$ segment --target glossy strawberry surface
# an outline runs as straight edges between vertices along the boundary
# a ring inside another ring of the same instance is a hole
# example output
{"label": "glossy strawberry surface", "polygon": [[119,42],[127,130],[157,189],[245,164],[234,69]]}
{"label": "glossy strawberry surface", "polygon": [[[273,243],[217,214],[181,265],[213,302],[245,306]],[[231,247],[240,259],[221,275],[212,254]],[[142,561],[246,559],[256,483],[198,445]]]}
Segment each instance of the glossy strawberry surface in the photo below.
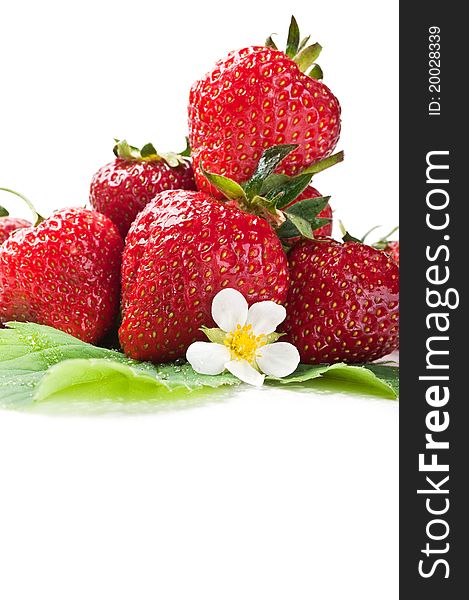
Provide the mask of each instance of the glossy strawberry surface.
{"label": "glossy strawberry surface", "polygon": [[336,362],[361,363],[375,360],[392,352],[399,344],[399,274],[397,265],[383,252],[366,245],[353,242],[341,243],[326,238],[316,241],[304,240],[290,251],[289,260],[291,282],[287,304],[287,318],[282,328],[288,335],[284,338],[297,346],[303,363],[329,363]]}
{"label": "glossy strawberry surface", "polygon": [[298,144],[298,148],[282,163],[281,172],[291,175],[296,174],[309,165],[329,155],[335,147],[340,133],[340,104],[326,85],[302,73],[295,62],[280,51],[265,47],[254,46],[232,52],[191,88],[189,103],[189,132],[198,189],[207,190],[209,185],[198,167],[201,160],[206,170],[227,176],[239,182],[244,182],[252,175],[263,150],[274,145],[289,143]]}
{"label": "glossy strawberry surface", "polygon": [[31,227],[32,225],[29,221],[22,219],[10,217],[0,217],[0,245],[15,231],[22,228]]}
{"label": "glossy strawberry surface", "polygon": [[203,325],[214,326],[211,315],[211,305],[214,295],[228,286],[239,290],[246,298],[249,304],[262,300],[285,301],[288,288],[288,270],[286,256],[278,238],[268,223],[260,218],[219,202],[202,192],[180,191],[168,191],[158,195],[139,215],[129,231],[123,256],[122,277],[122,323],[119,333],[121,345],[125,353],[132,358],[163,362],[183,357],[187,348],[193,341],[205,339],[199,328]]}
{"label": "glossy strawberry surface", "polygon": [[188,161],[176,167],[170,167],[164,160],[154,161],[132,160],[117,158],[113,161],[101,168],[93,177],[90,188],[90,202],[93,208],[109,217],[115,224],[123,237],[127,234],[129,227],[137,215],[156,194],[163,191],[173,189],[183,189],[192,190],[196,189],[192,167]]}
{"label": "glossy strawberry surface", "polygon": [[12,234],[0,247],[0,323],[11,321],[29,321],[54,327],[90,343],[96,342],[114,325],[119,305],[119,272],[123,244],[122,239],[112,222],[104,215],[81,208],[71,208],[57,211],[36,227],[23,228]]}

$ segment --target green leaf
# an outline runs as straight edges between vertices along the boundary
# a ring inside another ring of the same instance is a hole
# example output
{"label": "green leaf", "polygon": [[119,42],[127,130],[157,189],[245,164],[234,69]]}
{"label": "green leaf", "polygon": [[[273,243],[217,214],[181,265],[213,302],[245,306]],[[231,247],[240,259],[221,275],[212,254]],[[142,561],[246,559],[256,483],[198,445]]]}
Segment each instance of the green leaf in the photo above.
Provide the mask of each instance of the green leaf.
{"label": "green leaf", "polygon": [[286,51],[286,55],[292,59],[297,54],[300,41],[300,33],[298,25],[296,20],[294,16],[292,16],[291,19],[288,35]]}
{"label": "green leaf", "polygon": [[319,161],[311,165],[302,171],[302,174],[316,174],[325,170],[343,161],[344,159],[344,153],[345,152],[341,151],[337,153]]}
{"label": "green leaf", "polygon": [[184,163],[188,160],[177,153],[171,152],[165,152],[158,155],[152,156],[145,160],[150,160],[154,161],[163,159],[170,167],[175,168]]}
{"label": "green leaf", "polygon": [[333,391],[344,390],[381,396],[390,399],[397,399],[399,392],[399,368],[377,364],[359,366],[347,365],[343,363],[330,365],[300,365],[294,374],[282,379],[268,378],[269,382],[275,382],[279,384],[302,384],[321,378],[326,386],[330,382],[339,383],[335,386]]}
{"label": "green leaf", "polygon": [[46,372],[34,394],[34,402],[40,402],[51,400],[73,400],[126,402],[176,400],[187,398],[189,394],[195,390],[210,387],[214,388],[225,385],[239,385],[239,381],[229,373],[218,376],[205,376],[195,373],[188,364],[178,366],[168,365],[163,369],[162,367],[144,370],[136,366],[131,366],[107,359],[73,359],[61,362],[52,367]]}
{"label": "green leaf", "polygon": [[230,200],[236,200],[240,199],[245,202],[247,202],[245,191],[238,183],[224,176],[211,173],[205,170],[201,161],[200,164],[200,169],[209,182],[211,184],[221,192],[224,196]]}
{"label": "green leaf", "polygon": [[268,37],[265,42],[265,46],[271,48],[275,50],[278,50],[277,46],[273,40],[272,35]]}
{"label": "green leaf", "polygon": [[0,205],[0,217],[5,217],[9,216],[9,213],[7,209]]}
{"label": "green leaf", "polygon": [[289,180],[293,178],[287,175],[283,174],[273,173],[267,177],[264,181],[261,190],[260,195],[265,197],[271,191],[275,188],[279,187],[289,181]]}
{"label": "green leaf", "polygon": [[246,196],[251,199],[255,196],[260,194],[265,179],[271,175],[284,159],[289,154],[299,146],[295,144],[285,144],[269,147],[262,155],[254,173],[249,181],[245,185]]}
{"label": "green leaf", "polygon": [[127,141],[123,140],[115,139],[116,144],[113,149],[114,154],[118,157],[129,160],[137,160],[141,158],[140,150],[136,147],[129,145]]}
{"label": "green leaf", "polygon": [[156,159],[160,158],[153,144],[152,143],[148,143],[144,145],[140,151],[141,158],[146,159]]}
{"label": "green leaf", "polygon": [[285,212],[289,214],[294,214],[302,217],[308,220],[314,219],[327,205],[330,199],[330,195],[325,197],[319,197],[307,199],[302,200],[292,205],[291,207],[287,208]]}
{"label": "green leaf", "polygon": [[186,139],[186,145],[185,149],[181,152],[180,151],[179,155],[185,157],[190,157],[191,155],[191,149],[189,141],[189,139],[186,135],[185,141]]}
{"label": "green leaf", "polygon": [[[97,382],[101,379],[106,382],[104,390],[115,389],[113,381],[125,379],[136,383],[133,378],[143,377],[141,389],[151,390],[153,399],[158,400],[161,396],[167,397],[165,390],[173,392],[172,399],[177,399],[188,391],[200,390],[205,387],[214,387],[240,384],[239,380],[228,373],[217,376],[198,375],[187,363],[156,365],[134,361],[125,357],[122,353],[90,345],[53,328],[30,323],[8,323],[8,329],[0,329],[0,406],[14,406],[31,405],[39,399],[44,399],[53,393],[55,398],[60,393],[67,397],[73,386],[87,386],[89,401],[102,398],[101,384],[95,386],[93,394],[90,387],[92,381]],[[75,362],[69,367],[61,367],[70,361]],[[47,388],[41,389],[44,379],[47,384]],[[104,368],[103,361],[110,364],[109,368]],[[128,400],[134,399],[130,390]],[[148,378],[156,382],[150,386]],[[75,367],[76,379],[72,376]]]}
{"label": "green leaf", "polygon": [[312,66],[314,67],[306,74],[313,79],[318,80],[322,80],[324,76],[322,70],[320,66],[316,64],[316,65]]}
{"label": "green leaf", "polygon": [[399,379],[399,367],[395,365],[388,365],[380,363],[364,364],[363,366],[367,369],[371,371],[381,382],[389,386],[394,392],[396,397],[398,397],[400,392]]}
{"label": "green leaf", "polygon": [[[277,235],[282,239],[286,239],[293,238],[300,236],[306,237],[302,232],[298,230],[297,226],[292,223],[291,220],[287,220],[277,231]],[[317,218],[308,222],[312,232],[313,232],[313,238],[307,238],[312,240],[314,237],[314,231],[323,227],[328,224],[332,220],[325,218]],[[297,217],[298,219],[301,217]]]}
{"label": "green leaf", "polygon": [[[277,231],[280,238],[288,238],[295,237],[299,234],[310,239],[314,239],[313,231],[329,223],[330,219],[318,218],[317,215],[324,209],[328,202],[330,197],[320,197],[316,198],[306,199],[291,205],[284,213],[288,220]],[[308,223],[309,227],[304,227],[304,222]]]}
{"label": "green leaf", "polygon": [[206,335],[210,342],[220,344],[224,344],[226,336],[226,332],[225,332],[218,328],[209,328],[202,326],[201,328],[202,332]]}
{"label": "green leaf", "polygon": [[305,189],[311,181],[312,175],[306,174],[290,178],[276,187],[273,187],[266,196],[268,198],[274,198],[280,195],[280,199],[276,203],[276,207],[280,209],[286,206],[296,199]]}
{"label": "green leaf", "polygon": [[[114,403],[114,409],[102,407],[102,410],[116,410],[116,406],[141,405],[144,400],[151,405],[170,403],[174,406],[174,400],[188,399],[192,393],[197,391],[196,399],[220,387],[237,385],[241,382],[229,373],[213,376],[199,375],[187,363],[156,365],[127,359],[122,353],[93,346],[52,328],[30,323],[9,323],[6,329],[0,329],[0,406],[12,408],[33,408],[48,404],[57,408],[60,404],[77,403],[79,413],[101,410],[96,405],[100,402]],[[327,365],[300,365],[295,373],[284,379],[269,378],[265,380],[272,385],[300,385],[307,390],[310,383],[320,377],[335,383],[335,391],[348,389],[394,398],[398,395],[398,367],[379,364],[351,366],[343,364]],[[277,341],[282,334],[270,334],[269,343]]]}
{"label": "green leaf", "polygon": [[[279,237],[293,237],[299,234],[303,237],[309,239],[314,239],[313,229],[310,222],[306,219],[294,213],[290,213],[286,212],[285,215],[288,221],[279,228],[278,233]],[[289,235],[285,235],[285,226],[287,222],[293,225],[296,231],[293,234],[293,236]]]}
{"label": "green leaf", "polygon": [[345,242],[352,242],[360,244],[364,243],[359,239],[353,236],[347,231],[343,227],[342,223],[340,223],[343,235],[342,239],[344,243]]}
{"label": "green leaf", "polygon": [[322,47],[319,43],[315,43],[302,49],[295,57],[295,61],[299,67],[300,71],[305,72],[316,61],[320,54]]}
{"label": "green leaf", "polygon": [[309,35],[307,36],[301,40],[301,41],[298,48],[298,52],[299,52],[304,48],[305,48],[311,36]]}

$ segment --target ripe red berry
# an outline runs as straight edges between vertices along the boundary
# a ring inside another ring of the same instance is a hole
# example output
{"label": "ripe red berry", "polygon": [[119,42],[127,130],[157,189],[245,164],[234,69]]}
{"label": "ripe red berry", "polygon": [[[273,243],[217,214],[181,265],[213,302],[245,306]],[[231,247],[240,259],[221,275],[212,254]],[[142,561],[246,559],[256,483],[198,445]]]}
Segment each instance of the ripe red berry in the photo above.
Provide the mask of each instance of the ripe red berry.
{"label": "ripe red berry", "polygon": [[123,256],[122,279],[122,322],[119,332],[121,346],[127,355],[136,359],[163,362],[182,357],[192,341],[205,339],[199,328],[203,325],[214,326],[211,315],[212,298],[221,290],[228,287],[238,289],[246,298],[249,304],[262,300],[285,301],[288,287],[288,272],[286,256],[278,238],[268,223],[263,219],[217,201],[203,192],[183,191],[168,191],[160,194],[140,213],[129,231]]}
{"label": "ripe red berry", "polygon": [[58,211],[35,227],[23,228],[12,234],[0,247],[0,324],[10,321],[30,321],[54,327],[90,343],[98,341],[113,325],[117,316],[119,301],[119,271],[123,242],[113,223],[106,217],[96,212],[80,208],[71,208]]}
{"label": "ripe red berry", "polygon": [[373,361],[392,352],[399,344],[399,274],[397,265],[383,252],[363,244],[352,242],[341,243],[325,238],[317,241],[304,240],[291,250],[289,257],[291,283],[287,303],[287,317],[282,330],[288,334],[285,339],[296,345],[304,363],[331,363],[336,362],[361,363]]}
{"label": "ripe red berry", "polygon": [[153,146],[147,145],[141,151],[129,145],[124,141],[118,143],[115,148],[117,156],[115,160],[101,168],[93,177],[90,188],[90,202],[93,208],[109,217],[115,224],[123,237],[127,234],[129,228],[137,215],[157,193],[171,189],[185,189],[192,190],[196,189],[192,167],[189,159],[174,154],[158,155]]}
{"label": "ripe red berry", "polygon": [[15,218],[7,216],[1,217],[0,215],[0,245],[15,231],[19,229],[30,227],[32,225],[30,222],[23,219]]}
{"label": "ripe red berry", "polygon": [[240,183],[244,182],[252,176],[262,152],[273,145],[293,143],[299,145],[282,164],[278,172],[294,176],[310,165],[331,154],[337,143],[340,132],[340,104],[326,85],[299,70],[301,65],[281,51],[269,47],[253,46],[232,52],[224,59],[219,61],[205,77],[195,83],[191,89],[189,103],[189,132],[197,184],[199,189],[208,190],[209,186],[199,167],[200,161],[206,170],[226,176]]}
{"label": "ripe red berry", "polygon": [[399,249],[400,251],[399,241],[389,241],[383,249],[399,266]]}

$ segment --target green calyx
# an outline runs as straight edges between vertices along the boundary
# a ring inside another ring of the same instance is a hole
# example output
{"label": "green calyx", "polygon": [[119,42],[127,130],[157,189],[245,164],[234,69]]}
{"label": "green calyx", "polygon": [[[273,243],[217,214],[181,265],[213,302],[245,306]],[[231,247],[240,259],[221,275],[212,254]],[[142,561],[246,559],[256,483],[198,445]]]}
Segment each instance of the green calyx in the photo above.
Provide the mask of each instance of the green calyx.
{"label": "green calyx", "polygon": [[351,235],[345,227],[341,220],[340,222],[339,220],[339,226],[343,237],[342,238],[343,242],[352,242],[360,244],[361,244],[365,243],[363,239],[361,240]]}
{"label": "green calyx", "polygon": [[[294,61],[302,72],[306,73],[311,78],[319,80],[323,78],[323,73],[321,68],[316,63],[322,49],[320,43],[308,44],[310,37],[309,35],[301,39],[298,23],[292,15],[289,29],[285,54]],[[268,47],[278,49],[271,36],[269,36],[264,44]]]}
{"label": "green calyx", "polygon": [[[376,242],[370,244],[375,248],[381,250],[386,250],[389,244],[395,240],[390,239],[393,234],[399,229],[399,226],[395,226],[391,231]],[[380,228],[382,226],[375,226],[365,233],[361,239],[361,243],[365,243],[365,241],[372,232]]]}
{"label": "green calyx", "polygon": [[299,236],[314,240],[314,231],[327,224],[331,220],[318,217],[319,213],[327,206],[330,197],[308,198],[292,204],[310,183],[314,174],[343,160],[343,152],[320,161],[302,173],[296,176],[290,176],[274,173],[282,161],[299,146],[292,144],[286,144],[271,147],[264,152],[252,177],[245,184],[240,184],[227,177],[206,171],[200,162],[200,168],[210,184],[223,194],[227,201],[235,203],[240,209],[261,217],[268,221],[281,239],[286,239]]}
{"label": "green calyx", "polygon": [[127,160],[131,160],[147,162],[156,162],[163,161],[167,163],[170,167],[175,168],[187,162],[190,155],[190,148],[186,137],[187,146],[185,150],[179,154],[172,152],[162,153],[158,153],[153,144],[149,143],[145,144],[141,149],[130,145],[126,140],[115,139],[115,144],[113,151],[116,157]]}
{"label": "green calyx", "polygon": [[[0,191],[3,191],[14,195],[21,199],[28,207],[33,215],[33,226],[35,227],[44,221],[44,217],[41,216],[36,210],[31,201],[22,194],[8,188],[0,187]],[[9,212],[1,206],[0,209],[0,216],[9,216]]]}
{"label": "green calyx", "polygon": [[391,240],[390,238],[399,228],[399,226],[396,226],[387,234],[380,239],[375,243],[372,245],[377,249],[385,250],[391,242],[395,241],[397,240]]}

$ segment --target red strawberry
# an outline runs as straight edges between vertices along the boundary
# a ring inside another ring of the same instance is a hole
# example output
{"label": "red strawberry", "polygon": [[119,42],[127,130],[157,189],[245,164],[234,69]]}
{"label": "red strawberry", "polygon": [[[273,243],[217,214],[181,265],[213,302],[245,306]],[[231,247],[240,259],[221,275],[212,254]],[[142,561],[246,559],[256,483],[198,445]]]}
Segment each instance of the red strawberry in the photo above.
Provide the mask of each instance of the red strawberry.
{"label": "red strawberry", "polygon": [[[388,239],[400,228],[396,225],[391,231],[376,242],[372,244],[374,248],[385,251],[399,266],[399,241]],[[375,226],[366,233],[361,239],[363,243],[370,233],[379,228],[379,226]]]}
{"label": "red strawberry", "polygon": [[15,231],[19,229],[30,227],[32,224],[24,219],[14,218],[7,216],[0,216],[0,245]]}
{"label": "red strawberry", "polygon": [[399,241],[389,241],[383,249],[399,266]]}
{"label": "red strawberry", "polygon": [[294,176],[306,167],[330,155],[337,143],[340,132],[340,104],[332,93],[317,77],[323,77],[317,64],[308,74],[304,73],[318,57],[321,47],[317,43],[300,49],[297,22],[292,18],[286,54],[277,50],[268,39],[269,47],[255,46],[232,52],[192,87],[189,100],[189,132],[197,184],[200,190],[208,190],[208,184],[199,167],[201,161],[207,170],[226,176],[240,183],[250,178],[263,151],[270,146],[288,143],[297,144],[297,148],[283,163],[279,172]]}
{"label": "red strawberry", "polygon": [[117,157],[114,161],[101,168],[93,177],[90,188],[90,202],[93,208],[109,217],[115,224],[123,237],[127,234],[129,227],[137,215],[156,194],[162,191],[172,189],[185,189],[192,190],[196,189],[192,167],[189,159],[173,153],[164,154],[158,154],[152,145],[148,144],[140,150],[129,145],[124,140],[116,144],[114,151]]}
{"label": "red strawberry", "polygon": [[95,343],[111,328],[117,315],[119,299],[119,271],[123,242],[113,223],[104,215],[81,208],[70,208],[58,211],[35,227],[24,228],[12,234],[0,247],[0,324],[10,321],[31,321],[60,329],[88,342]]}
{"label": "red strawberry", "polygon": [[127,236],[122,269],[122,324],[119,331],[120,342],[125,353],[132,358],[157,362],[167,361],[182,357],[191,343],[205,337],[198,329],[203,325],[212,327],[211,303],[214,296],[223,288],[232,287],[242,292],[249,304],[262,300],[285,301],[288,287],[288,271],[286,257],[279,240],[270,225],[263,219],[217,201],[203,192],[183,191],[168,191],[160,194],[138,215]]}
{"label": "red strawberry", "polygon": [[388,354],[399,345],[399,274],[397,265],[384,253],[364,244],[353,242],[341,243],[325,238],[317,241],[304,240],[291,250],[289,257],[291,283],[287,304],[287,317],[282,329],[288,334],[285,339],[297,345],[303,363],[329,363],[341,361],[352,363],[370,362]]}

